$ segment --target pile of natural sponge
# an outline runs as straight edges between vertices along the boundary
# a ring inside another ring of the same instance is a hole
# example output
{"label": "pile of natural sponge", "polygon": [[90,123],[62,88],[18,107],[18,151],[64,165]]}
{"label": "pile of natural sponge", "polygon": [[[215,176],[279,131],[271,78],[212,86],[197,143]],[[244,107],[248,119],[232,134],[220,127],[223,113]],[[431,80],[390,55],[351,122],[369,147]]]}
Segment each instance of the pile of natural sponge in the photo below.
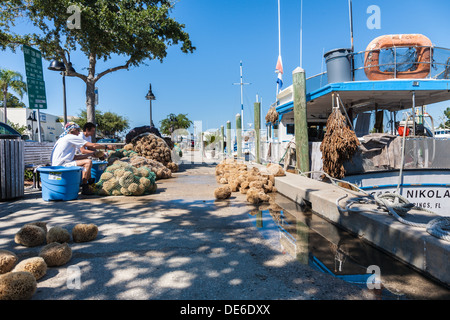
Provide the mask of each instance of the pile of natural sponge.
{"label": "pile of natural sponge", "polygon": [[129,163],[134,167],[138,168],[142,167],[146,167],[150,169],[156,176],[156,180],[163,179],[167,179],[172,177],[172,171],[161,163],[155,160],[146,158],[141,156],[135,156],[131,158],[130,157]]}
{"label": "pile of natural sponge", "polygon": [[217,165],[215,171],[216,177],[216,181],[221,184],[225,184],[225,186],[217,188],[214,192],[216,199],[226,199],[230,197],[232,192],[238,192],[245,194],[248,202],[254,204],[258,204],[262,202],[268,202],[270,199],[268,193],[276,192],[275,183],[275,176],[280,176],[285,175],[284,170],[278,164],[268,164],[263,170],[253,167],[249,169],[247,165],[232,159],[226,159]]}
{"label": "pile of natural sponge", "polygon": [[156,135],[155,134],[147,133],[134,138],[131,145],[126,145],[125,148],[130,148],[140,156],[160,162],[172,172],[177,172],[179,168],[178,169],[178,164],[172,161],[172,152],[170,148],[164,140]]}
{"label": "pile of natural sponge", "polygon": [[[72,256],[72,251],[68,243],[71,237],[69,231],[59,226],[53,226],[47,232],[47,223],[43,222],[36,222],[23,225],[16,234],[14,239],[16,243],[28,247],[44,245],[41,249],[38,256],[25,259],[19,262],[18,256],[14,253],[8,250],[0,249],[0,300],[23,300],[30,299],[36,291],[37,285],[37,281],[46,275],[47,268],[61,266],[69,262]],[[98,232],[98,227],[93,224],[80,224],[74,226],[72,230],[72,238],[74,242],[85,242],[94,240],[97,236]]]}
{"label": "pile of natural sponge", "polygon": [[145,166],[137,168],[125,162],[119,161],[115,161],[113,165],[107,167],[96,184],[96,191],[98,195],[105,196],[118,196],[122,195],[129,196],[138,196],[153,193],[158,188],[155,182],[156,178],[155,173]]}

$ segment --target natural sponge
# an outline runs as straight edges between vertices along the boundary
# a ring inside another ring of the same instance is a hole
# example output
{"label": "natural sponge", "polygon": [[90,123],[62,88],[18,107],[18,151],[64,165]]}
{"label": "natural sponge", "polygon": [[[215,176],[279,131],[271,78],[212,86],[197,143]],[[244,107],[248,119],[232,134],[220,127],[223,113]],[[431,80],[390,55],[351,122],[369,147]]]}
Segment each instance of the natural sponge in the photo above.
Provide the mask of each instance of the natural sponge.
{"label": "natural sponge", "polygon": [[268,172],[276,177],[280,176],[284,176],[286,175],[281,165],[274,163],[271,163],[267,164],[266,168]]}
{"label": "natural sponge", "polygon": [[29,225],[34,225],[40,227],[44,230],[45,234],[47,233],[47,224],[46,222],[38,221],[37,222],[33,222],[28,224]]}
{"label": "natural sponge", "polygon": [[214,191],[214,196],[215,194],[216,199],[228,199],[231,195],[232,191],[230,186],[228,185],[225,186],[216,188]]}
{"label": "natural sponge", "polygon": [[11,272],[1,275],[0,276],[0,300],[27,300],[31,298],[35,292],[37,287],[37,283],[35,277],[29,272],[22,271],[20,272]]}
{"label": "natural sponge", "polygon": [[16,264],[18,260],[18,258],[16,254],[7,250],[0,249],[0,274],[3,274],[8,272],[12,270]]}
{"label": "natural sponge", "polygon": [[267,194],[266,195],[262,189],[254,188],[255,187],[248,189],[246,196],[248,202],[252,204],[258,204],[262,202],[268,202],[270,198]]}
{"label": "natural sponge", "polygon": [[24,260],[18,263],[15,267],[13,271],[15,272],[24,271],[30,272],[35,278],[37,281],[41,278],[46,274],[47,270],[47,265],[45,261],[42,257],[33,257]]}
{"label": "natural sponge", "polygon": [[27,247],[32,247],[40,245],[44,243],[46,237],[45,232],[42,228],[35,225],[32,225],[28,224],[24,226],[16,233],[15,238],[15,243],[23,245]]}
{"label": "natural sponge", "polygon": [[86,242],[94,240],[97,236],[98,232],[98,228],[96,225],[92,224],[78,224],[73,227],[72,232],[72,237],[74,242]]}
{"label": "natural sponge", "polygon": [[60,266],[65,264],[71,259],[72,255],[72,251],[70,247],[69,247],[67,243],[62,243],[53,242],[43,247],[38,255],[44,259],[47,266],[51,267],[56,266]]}
{"label": "natural sponge", "polygon": [[62,243],[71,241],[70,240],[70,236],[69,232],[65,229],[61,227],[57,226],[54,226],[48,231],[46,236],[47,244],[55,242]]}

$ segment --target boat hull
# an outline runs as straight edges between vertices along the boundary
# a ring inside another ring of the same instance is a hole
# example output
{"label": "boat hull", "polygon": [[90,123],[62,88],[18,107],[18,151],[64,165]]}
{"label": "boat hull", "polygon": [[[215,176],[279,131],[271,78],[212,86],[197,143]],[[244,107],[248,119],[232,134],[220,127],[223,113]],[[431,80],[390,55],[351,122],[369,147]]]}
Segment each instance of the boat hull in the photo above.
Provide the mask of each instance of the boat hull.
{"label": "boat hull", "polygon": [[[450,216],[450,170],[416,169],[418,170],[407,170],[403,171],[403,176],[399,190],[400,194],[418,207],[431,211],[441,216]],[[371,194],[391,193],[396,191],[399,180],[399,170],[393,170],[391,171],[367,172],[368,173],[347,176],[343,180],[347,181],[357,186],[363,190]]]}

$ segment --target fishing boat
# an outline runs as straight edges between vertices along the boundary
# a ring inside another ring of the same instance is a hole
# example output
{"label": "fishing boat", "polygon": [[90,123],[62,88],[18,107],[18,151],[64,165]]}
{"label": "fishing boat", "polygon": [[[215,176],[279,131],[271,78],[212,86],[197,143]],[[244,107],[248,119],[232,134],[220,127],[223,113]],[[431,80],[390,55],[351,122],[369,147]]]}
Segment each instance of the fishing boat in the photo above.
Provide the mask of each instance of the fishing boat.
{"label": "fishing boat", "polygon": [[450,138],[450,129],[436,128],[435,131],[435,137],[438,138]]}
{"label": "fishing boat", "polygon": [[[442,216],[450,216],[450,138],[435,131],[435,120],[427,111],[437,103],[450,100],[450,49],[434,46],[427,36],[417,34],[399,34],[378,37],[368,44],[366,50],[359,52],[344,48],[325,52],[326,71],[308,78],[306,84],[307,117],[310,152],[310,167],[312,172],[322,172],[322,156],[320,148],[326,129],[327,120],[334,107],[342,111],[360,143],[357,153],[346,163],[344,180],[371,194],[391,193],[396,192],[417,206]],[[293,87],[291,86],[278,93],[277,100],[273,105],[278,113],[278,120],[267,124],[268,129],[277,131],[268,141],[269,151],[262,155],[264,161],[283,163],[286,168],[295,166],[295,150],[293,102]],[[322,174],[311,174],[311,178],[320,179]]]}

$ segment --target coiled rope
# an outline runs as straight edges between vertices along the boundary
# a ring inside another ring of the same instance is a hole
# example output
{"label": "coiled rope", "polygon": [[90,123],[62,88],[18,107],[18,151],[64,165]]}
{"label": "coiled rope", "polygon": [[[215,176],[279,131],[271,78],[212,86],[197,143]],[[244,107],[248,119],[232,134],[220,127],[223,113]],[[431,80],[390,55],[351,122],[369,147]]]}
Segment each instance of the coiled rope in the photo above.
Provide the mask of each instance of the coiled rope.
{"label": "coiled rope", "polygon": [[[401,217],[398,213],[396,208],[389,199],[400,199],[404,201],[408,202],[408,200],[400,195],[395,193],[388,193],[381,195],[375,195],[375,201],[381,204],[388,209],[389,213],[393,215],[397,220],[406,225],[409,225],[414,227],[425,228],[428,233],[438,238],[448,241],[450,241],[450,217],[439,217],[432,220],[427,223],[417,223],[409,221]],[[409,203],[411,208],[428,212],[432,213],[434,212],[412,205],[414,204]],[[403,211],[405,214],[407,213]]]}
{"label": "coiled rope", "polygon": [[[426,229],[427,232],[433,236],[450,242],[450,217],[440,217],[433,219],[427,223],[418,223],[406,220],[402,216],[406,215],[408,211],[412,209],[429,212],[435,214],[435,213],[429,210],[415,206],[414,204],[409,202],[409,200],[397,193],[387,193],[379,195],[372,195],[353,184],[346,181],[334,178],[322,171],[317,171],[303,172],[299,171],[300,174],[307,177],[307,174],[314,173],[321,173],[327,177],[331,182],[331,183],[337,187],[352,193],[358,197],[346,203],[345,208],[341,207],[339,202],[349,196],[347,194],[336,199],[336,205],[340,213],[351,212],[367,212],[380,213],[380,209],[362,209],[350,208],[354,203],[367,204],[374,204],[388,212],[403,224]],[[355,189],[364,194],[364,196],[338,185],[337,182],[341,182],[350,185]]]}

